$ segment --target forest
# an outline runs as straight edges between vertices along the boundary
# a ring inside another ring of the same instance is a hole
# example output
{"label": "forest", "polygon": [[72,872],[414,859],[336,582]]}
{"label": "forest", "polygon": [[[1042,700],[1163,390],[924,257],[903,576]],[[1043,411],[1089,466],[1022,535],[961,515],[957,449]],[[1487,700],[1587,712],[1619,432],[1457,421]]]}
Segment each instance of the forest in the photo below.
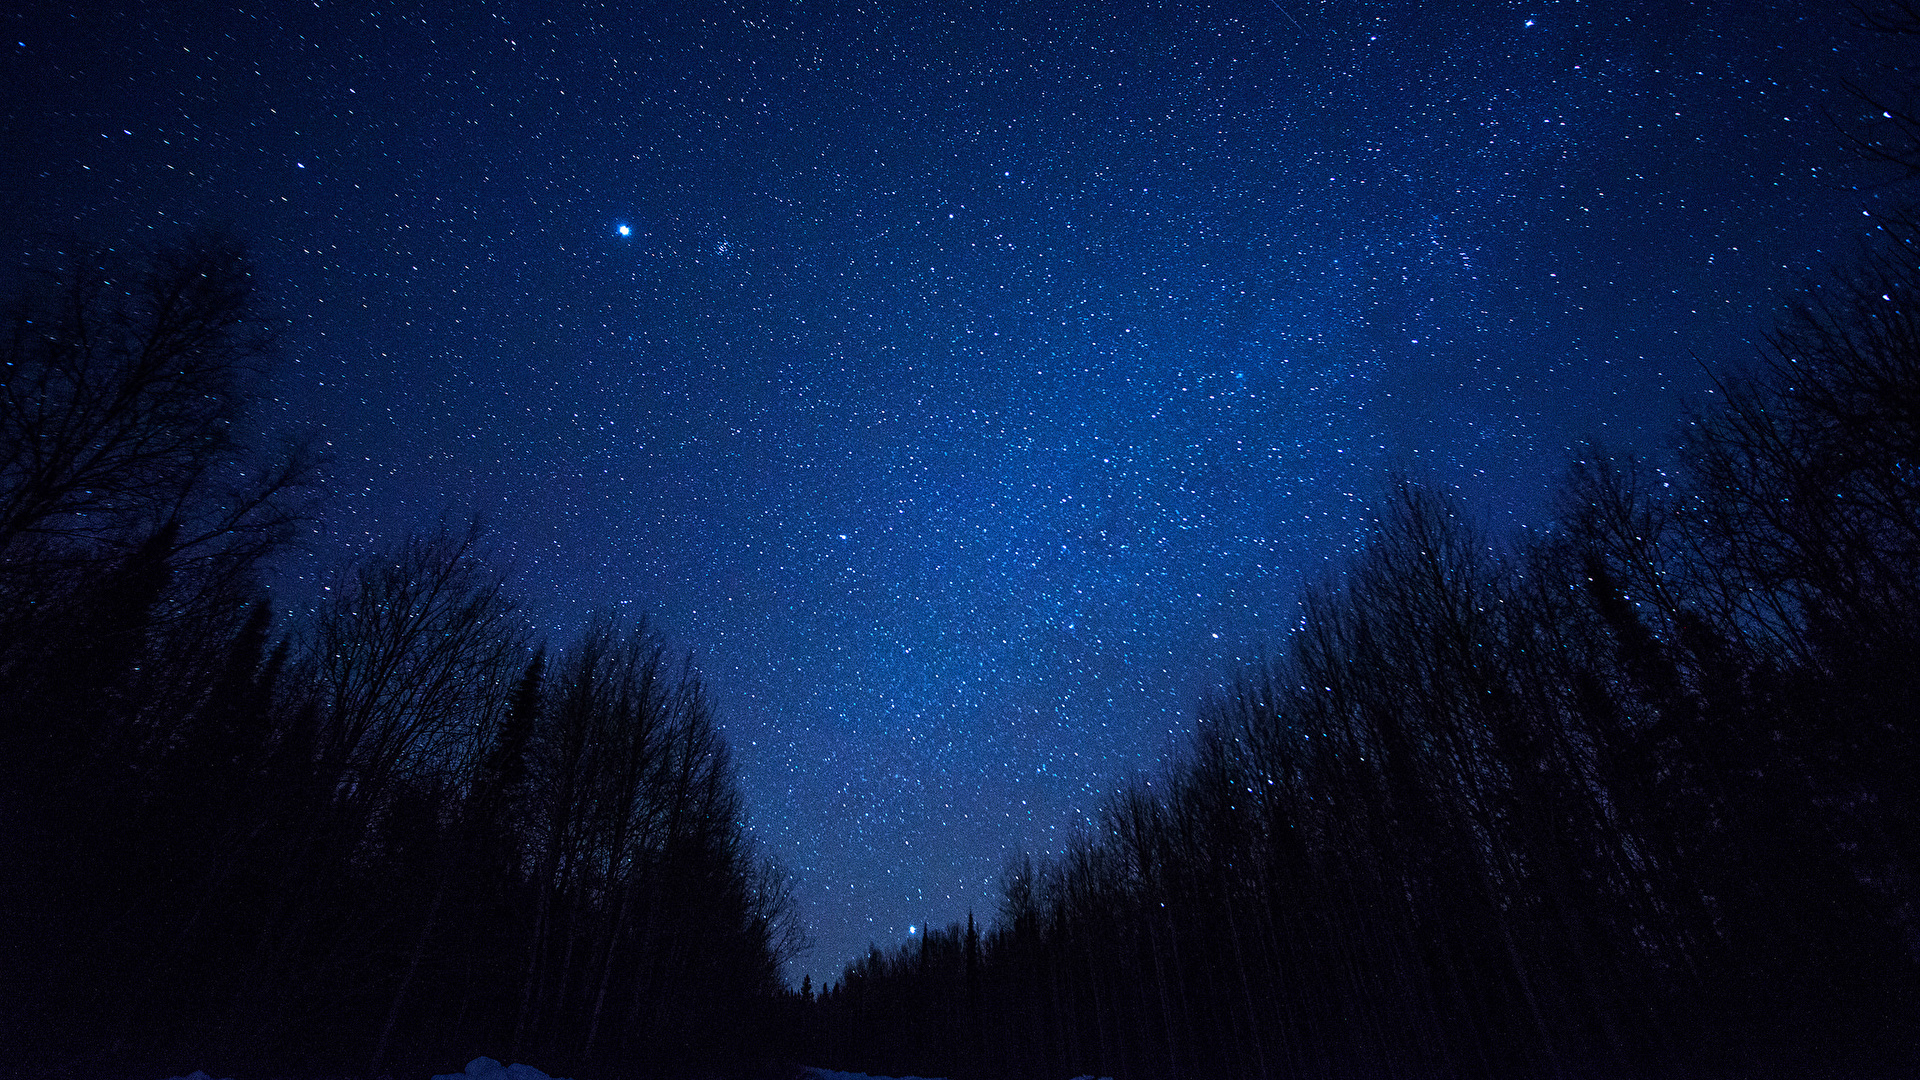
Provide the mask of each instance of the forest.
{"label": "forest", "polygon": [[1807,296],[1771,342],[1766,363],[1688,421],[1676,469],[1592,453],[1572,464],[1550,525],[1503,538],[1478,529],[1444,490],[1403,478],[1390,488],[1367,552],[1308,593],[1280,650],[1209,700],[1181,764],[1123,788],[1106,807],[1101,828],[1055,859],[1011,863],[991,926],[957,925],[888,954],[876,949],[808,1004],[810,1056],[872,1073],[1002,1077],[1861,1076],[1914,1060],[1920,1044],[1920,728],[1915,727],[1920,606],[1920,229],[1889,221],[1864,266]]}
{"label": "forest", "polygon": [[[1481,529],[1442,483],[1402,476],[1381,497],[1367,550],[1308,590],[1269,654],[1207,700],[1179,763],[1120,788],[1093,829],[1050,859],[1016,858],[1003,872],[1001,909],[860,959],[817,995],[803,988],[800,1057],[866,1073],[1008,1078],[1850,1077],[1911,1076],[1920,1064],[1920,406],[1920,222],[1885,217],[1851,265],[1799,292],[1751,370],[1723,378],[1680,426],[1671,459],[1649,460],[1589,446],[1568,460],[1550,521],[1507,535]],[[1879,122],[1855,145],[1904,180],[1920,173],[1914,112],[1874,106]],[[1920,33],[1920,13],[1903,4],[1880,29]]]}
{"label": "forest", "polygon": [[248,391],[275,327],[253,315],[246,255],[216,236],[126,259],[79,260],[17,300],[0,437],[0,840],[6,844],[3,1036],[38,1075],[120,1076],[191,1051],[281,1074],[424,1075],[478,1044],[596,1076],[760,1074],[795,1061],[873,1073],[1022,1078],[1870,1075],[1912,1064],[1920,1039],[1920,734],[1914,724],[1920,605],[1920,224],[1888,219],[1853,270],[1802,294],[1758,365],[1688,419],[1670,468],[1592,450],[1570,464],[1553,521],[1511,536],[1489,535],[1436,484],[1401,477],[1384,496],[1370,548],[1308,593],[1272,656],[1208,699],[1180,762],[1122,788],[1063,856],[1008,864],[1000,910],[859,960],[821,992],[784,986],[781,966],[806,944],[785,875],[743,835],[739,794],[699,672],[645,625],[600,616],[558,648],[533,640],[477,529],[437,528],[356,561],[314,613],[276,619],[261,571],[310,513],[322,463],[302,445],[243,446]]}
{"label": "forest", "polygon": [[[966,1079],[1911,1077],[1920,1053],[1920,219],[1888,216],[1852,263],[1799,292],[1750,371],[1722,376],[1658,461],[1589,446],[1570,456],[1551,519],[1514,533],[1491,533],[1436,479],[1403,475],[1385,487],[1367,550],[1316,584],[1275,627],[1269,655],[1208,698],[1179,759],[1118,788],[1092,829],[1055,855],[1008,862],[997,909],[857,960],[830,986],[789,988],[783,970],[807,945],[787,874],[750,840],[721,722],[690,654],[641,622],[601,614],[560,643],[537,637],[478,527],[428,526],[392,547],[347,559],[313,610],[276,611],[266,582],[320,511],[326,459],[310,445],[258,438],[261,385],[282,324],[262,313],[244,245],[220,235],[50,258],[10,296],[0,401],[0,980],[0,1041],[21,1076],[153,1079],[190,1060],[249,1077],[427,1076],[487,1052],[595,1079],[791,1075],[797,1065]],[[1859,148],[1909,179],[1920,170],[1920,119],[1892,109]]]}
{"label": "forest", "polygon": [[740,1046],[764,1046],[782,996],[780,966],[802,942],[784,873],[746,838],[729,752],[696,669],[646,625],[601,616],[555,648],[534,640],[476,528],[428,530],[343,568],[319,610],[282,619],[267,599],[262,570],[311,517],[325,462],[304,445],[248,445],[241,435],[277,327],[257,312],[248,257],[233,240],[203,234],[141,253],[74,256],[49,267],[13,300],[0,419],[0,903],[0,1042],[25,1076],[167,1076],[165,1061],[221,1061],[265,1075],[430,1075],[473,1047],[581,1068],[703,1071],[741,1067]]}

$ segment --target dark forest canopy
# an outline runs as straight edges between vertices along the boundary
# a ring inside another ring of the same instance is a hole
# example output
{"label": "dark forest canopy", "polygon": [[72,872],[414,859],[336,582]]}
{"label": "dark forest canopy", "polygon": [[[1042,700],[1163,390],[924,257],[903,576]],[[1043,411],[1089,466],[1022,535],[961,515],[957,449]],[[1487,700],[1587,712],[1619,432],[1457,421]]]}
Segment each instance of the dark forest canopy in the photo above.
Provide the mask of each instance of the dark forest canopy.
{"label": "dark forest canopy", "polygon": [[731,759],[696,670],[646,627],[602,617],[556,648],[534,643],[476,531],[424,533],[345,567],[321,610],[277,622],[258,580],[264,562],[291,538],[315,490],[315,462],[297,446],[265,454],[239,439],[251,379],[271,340],[251,301],[251,269],[237,244],[204,235],[139,255],[70,260],[14,304],[0,417],[0,835],[8,872],[0,883],[0,1042],[35,1075],[85,1076],[215,1058],[237,1067],[414,1072],[468,1059],[476,1045],[565,1067],[665,1068],[733,1061],[754,1046],[779,992],[779,968],[801,942],[782,873],[747,841]]}
{"label": "dark forest canopy", "polygon": [[[477,530],[430,530],[342,566],[329,603],[302,615],[272,610],[260,576],[312,509],[324,472],[300,444],[249,441],[253,381],[278,329],[257,314],[247,256],[233,240],[202,236],[142,253],[65,258],[12,300],[0,404],[0,911],[0,1064],[47,1076],[155,1076],[216,1057],[231,1072],[426,1076],[485,1050],[585,1076],[728,1075],[802,1061],[875,1072],[998,1078],[1903,1076],[1920,1063],[1920,394],[1920,224],[1891,217],[1853,268],[1802,293],[1757,365],[1688,419],[1671,469],[1590,449],[1569,465],[1554,519],[1515,536],[1488,535],[1435,484],[1403,478],[1383,493],[1369,547],[1306,598],[1274,654],[1209,700],[1178,764],[1122,788],[1063,856],[1008,864],[1001,910],[859,960],[819,995],[782,986],[782,964],[804,945],[785,875],[749,842],[730,756],[699,671],[647,625],[601,616],[559,644],[535,640]],[[1892,106],[1860,141],[1869,154],[1911,172],[1914,114]],[[1903,3],[1883,28],[1909,33],[1920,21]]]}
{"label": "dark forest canopy", "polygon": [[1403,479],[1385,497],[1370,546],[1332,583],[1310,591],[1284,648],[1209,701],[1182,764],[1113,797],[1099,828],[1052,861],[1012,863],[992,927],[952,927],[888,955],[876,950],[810,1005],[812,1052],[841,1068],[963,1076],[1858,1076],[1915,1065],[1920,1048],[1920,702],[1915,695],[1920,620],[1920,228],[1890,220],[1859,267],[1801,298],[1758,366],[1688,422],[1677,472],[1591,452],[1572,465],[1550,527],[1496,539],[1476,528],[1442,490]]}
{"label": "dark forest canopy", "polygon": [[5,1039],[48,1075],[96,1075],[193,1053],[284,1069],[420,1070],[487,1046],[573,1072],[727,1068],[787,1057],[870,1071],[975,1077],[1793,1075],[1820,1064],[1855,1073],[1913,1064],[1920,1002],[1920,788],[1913,659],[1920,649],[1920,227],[1891,218],[1855,267],[1800,297],[1757,366],[1686,423],[1677,469],[1590,452],[1570,466],[1554,521],[1512,537],[1487,536],[1432,484],[1398,480],[1381,503],[1371,545],[1331,582],[1309,592],[1281,650],[1210,700],[1180,765],[1123,789],[1064,857],[1011,863],[992,922],[931,932],[892,955],[875,950],[817,997],[781,986],[781,966],[803,943],[784,876],[747,841],[730,759],[698,673],[646,627],[602,616],[560,647],[533,642],[477,530],[427,532],[345,567],[326,606],[276,622],[257,575],[305,514],[318,472],[297,444],[261,451],[240,440],[250,374],[270,341],[249,308],[250,272],[237,246],[209,238],[50,279],[15,305],[5,397],[0,585],[0,830],[6,846]]}
{"label": "dark forest canopy", "polygon": [[[842,1068],[976,1077],[1905,1076],[1920,1064],[1920,471],[1920,221],[1892,215],[1852,266],[1800,292],[1751,371],[1729,379],[1682,425],[1675,465],[1666,469],[1590,447],[1569,465],[1553,520],[1511,536],[1488,535],[1437,485],[1402,478],[1382,498],[1370,545],[1328,583],[1305,593],[1298,622],[1274,653],[1208,701],[1181,762],[1114,795],[1095,829],[1054,859],[1011,861],[992,925],[951,926],[889,954],[875,949],[804,1008],[807,1053]],[[1858,94],[1872,108],[1854,143],[1902,182],[1919,163],[1911,103]],[[1855,12],[1876,29],[1910,39],[1920,32],[1920,10],[1903,2]]]}

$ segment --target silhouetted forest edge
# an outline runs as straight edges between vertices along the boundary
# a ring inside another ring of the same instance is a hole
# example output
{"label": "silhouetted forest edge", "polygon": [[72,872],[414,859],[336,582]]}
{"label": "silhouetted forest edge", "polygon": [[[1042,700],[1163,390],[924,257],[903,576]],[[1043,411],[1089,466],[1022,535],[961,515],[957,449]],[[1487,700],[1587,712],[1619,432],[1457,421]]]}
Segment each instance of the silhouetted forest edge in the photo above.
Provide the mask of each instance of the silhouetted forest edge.
{"label": "silhouetted forest edge", "polygon": [[[1388,485],[1366,550],[1306,595],[1270,655],[1210,698],[1178,763],[1124,786],[1062,855],[1008,864],[1000,909],[855,961],[831,987],[788,989],[781,969],[805,944],[785,873],[747,839],[730,754],[695,666],[645,624],[602,614],[561,643],[536,641],[477,529],[433,528],[345,564],[314,611],[274,611],[262,579],[315,514],[326,464],[301,442],[244,437],[279,326],[258,314],[245,251],[222,237],[51,258],[12,298],[0,419],[0,1064],[13,1075],[150,1079],[207,1066],[241,1077],[431,1076],[483,1052],[580,1078],[790,1076],[797,1061],[859,1072],[1008,1080],[1306,1077],[1897,1077],[1920,1073],[1920,224],[1892,216],[1851,268],[1801,293],[1758,362],[1685,420],[1671,466],[1587,449],[1570,461],[1551,520],[1506,536],[1487,533],[1438,484],[1405,477]],[[1920,123],[1889,108],[1860,146],[1910,175]],[[1920,29],[1915,8],[1896,4],[1888,30]]]}
{"label": "silhouetted forest edge", "polygon": [[[1753,370],[1724,380],[1681,426],[1671,465],[1586,448],[1569,462],[1551,519],[1509,535],[1489,535],[1440,486],[1404,477],[1388,486],[1367,549],[1306,595],[1273,651],[1206,702],[1182,760],[1117,792],[1092,830],[1056,857],[1007,866],[1000,910],[859,960],[817,997],[802,991],[799,1057],[852,1071],[991,1078],[1123,1077],[1887,1077],[1920,1075],[1920,482],[1920,224],[1885,215],[1854,264],[1796,295]],[[1851,87],[1862,116],[1840,127],[1890,186],[1920,177],[1920,113]],[[1920,33],[1920,7],[1894,2],[1854,16],[1910,42]]]}
{"label": "silhouetted forest edge", "polygon": [[600,616],[558,648],[535,642],[475,529],[426,531],[344,567],[314,612],[274,613],[261,584],[263,568],[307,523],[325,464],[297,441],[248,446],[241,437],[277,327],[257,314],[250,263],[234,241],[198,234],[138,253],[70,253],[39,268],[11,305],[0,430],[0,905],[9,914],[0,933],[0,1067],[27,1075],[94,1077],[150,1064],[163,1076],[217,1061],[229,1071],[427,1075],[472,1057],[473,1048],[609,1075],[737,1073],[774,1043],[782,962],[803,944],[783,872],[747,841],[733,768],[697,670],[644,625]]}
{"label": "silhouetted forest edge", "polygon": [[1010,864],[998,913],[859,960],[821,994],[784,988],[780,965],[804,945],[784,875],[744,839],[736,781],[697,671],[645,626],[599,616],[561,648],[532,642],[477,530],[427,532],[351,564],[317,611],[277,621],[257,583],[262,564],[301,523],[317,467],[299,446],[241,447],[248,368],[268,343],[251,318],[245,256],[217,238],[124,260],[85,261],[20,306],[10,360],[0,527],[0,812],[6,849],[5,1040],[32,1075],[163,1075],[207,1060],[257,1075],[427,1075],[480,1048],[592,1076],[780,1075],[790,1060],[874,1073],[974,1077],[1911,1076],[1916,1046],[1916,661],[1920,653],[1920,342],[1914,224],[1890,219],[1858,268],[1802,296],[1759,366],[1688,422],[1677,468],[1592,453],[1572,463],[1552,522],[1505,538],[1483,534],[1442,489],[1402,478],[1390,487],[1367,550],[1306,598],[1276,654],[1210,699],[1181,762],[1124,788],[1061,857]]}

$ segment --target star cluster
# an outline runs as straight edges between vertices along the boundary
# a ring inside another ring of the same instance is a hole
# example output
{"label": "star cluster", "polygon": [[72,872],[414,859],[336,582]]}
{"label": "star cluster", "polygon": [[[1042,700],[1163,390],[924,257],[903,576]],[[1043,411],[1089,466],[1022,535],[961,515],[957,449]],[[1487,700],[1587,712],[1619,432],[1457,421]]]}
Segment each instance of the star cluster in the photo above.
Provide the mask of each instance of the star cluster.
{"label": "star cluster", "polygon": [[[824,983],[867,945],[994,910],[996,876],[1009,854],[1058,850],[1117,783],[1174,751],[1203,694],[1284,635],[1300,583],[1329,574],[1365,535],[1367,504],[1395,468],[1447,482],[1493,523],[1538,521],[1558,465],[1581,439],[1658,453],[1688,395],[1747,358],[1787,289],[1844,255],[1877,197],[1840,134],[1887,50],[1820,3],[1500,2],[1045,3],[419,4],[318,2],[22,11],[6,18],[4,191],[25,244],[68,234],[110,239],[186,223],[229,226],[254,244],[273,303],[293,321],[267,422],[318,429],[337,456],[322,545],[328,560],[441,518],[483,514],[533,616],[558,642],[594,608],[640,612],[699,657],[735,747],[757,837],[791,869],[818,948],[794,969]],[[287,569],[289,597],[327,572],[319,559]]]}

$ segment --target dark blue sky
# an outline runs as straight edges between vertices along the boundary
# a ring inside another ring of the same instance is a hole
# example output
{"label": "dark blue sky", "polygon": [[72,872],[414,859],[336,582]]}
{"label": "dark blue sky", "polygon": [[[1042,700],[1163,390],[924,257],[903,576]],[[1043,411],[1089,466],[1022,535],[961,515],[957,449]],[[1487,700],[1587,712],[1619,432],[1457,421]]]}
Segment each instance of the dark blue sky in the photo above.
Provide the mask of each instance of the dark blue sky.
{"label": "dark blue sky", "polygon": [[117,243],[193,223],[230,226],[254,245],[269,299],[294,321],[265,421],[321,431],[337,457],[323,534],[279,587],[296,604],[341,557],[445,517],[483,513],[535,621],[561,642],[599,605],[640,613],[700,657],[735,745],[757,837],[793,870],[818,949],[795,970],[825,981],[868,943],[994,910],[996,876],[1009,853],[1054,850],[1116,784],[1175,749],[1203,694],[1286,633],[1298,588],[1352,552],[1389,469],[1452,485],[1496,527],[1542,521],[1549,487],[1579,439],[1659,453],[1687,396],[1750,356],[1787,290],[1851,252],[1884,191],[1837,134],[1864,113],[1842,82],[1880,79],[1891,55],[1824,2],[1699,2],[835,3],[322,3],[53,5],[8,14],[0,182],[18,248],[63,235]]}

